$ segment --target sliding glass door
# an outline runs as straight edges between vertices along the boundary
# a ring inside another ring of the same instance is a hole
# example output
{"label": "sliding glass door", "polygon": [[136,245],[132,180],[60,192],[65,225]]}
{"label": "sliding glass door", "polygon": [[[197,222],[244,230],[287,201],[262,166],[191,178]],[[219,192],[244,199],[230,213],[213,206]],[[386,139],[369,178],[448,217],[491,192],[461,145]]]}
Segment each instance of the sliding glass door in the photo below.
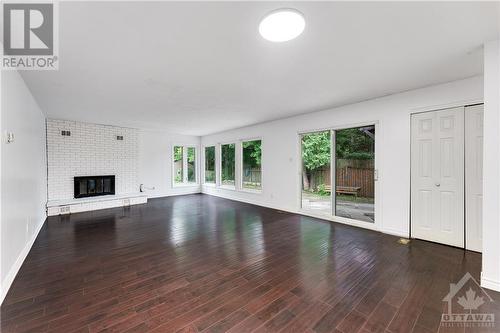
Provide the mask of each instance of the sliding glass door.
{"label": "sliding glass door", "polygon": [[331,150],[332,144],[331,135],[331,131],[325,131],[308,133],[301,135],[302,159],[302,176],[301,207],[305,210],[317,213],[330,215],[332,211],[331,188],[332,188],[331,179],[331,163],[332,157]]}
{"label": "sliding glass door", "polygon": [[375,219],[375,125],[338,129],[301,134],[302,181],[301,188],[301,206],[303,210],[310,213],[340,217],[352,220],[374,223]]}
{"label": "sliding glass door", "polygon": [[334,215],[360,221],[371,222],[375,221],[374,207],[375,191],[375,125],[361,127],[335,130],[335,184],[336,186],[335,197]]}

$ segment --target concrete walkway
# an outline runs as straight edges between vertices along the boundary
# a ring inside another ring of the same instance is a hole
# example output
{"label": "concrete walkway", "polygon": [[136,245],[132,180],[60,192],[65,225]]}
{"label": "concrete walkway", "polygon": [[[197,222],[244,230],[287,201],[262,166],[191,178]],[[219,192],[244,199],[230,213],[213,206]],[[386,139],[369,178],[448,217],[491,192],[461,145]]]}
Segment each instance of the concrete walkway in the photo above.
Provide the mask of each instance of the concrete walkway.
{"label": "concrete walkway", "polygon": [[[337,199],[336,216],[344,217],[356,220],[374,223],[374,203],[360,203],[347,200]],[[302,192],[302,208],[314,212],[330,215],[331,213],[331,200],[330,196],[321,196],[306,192]]]}

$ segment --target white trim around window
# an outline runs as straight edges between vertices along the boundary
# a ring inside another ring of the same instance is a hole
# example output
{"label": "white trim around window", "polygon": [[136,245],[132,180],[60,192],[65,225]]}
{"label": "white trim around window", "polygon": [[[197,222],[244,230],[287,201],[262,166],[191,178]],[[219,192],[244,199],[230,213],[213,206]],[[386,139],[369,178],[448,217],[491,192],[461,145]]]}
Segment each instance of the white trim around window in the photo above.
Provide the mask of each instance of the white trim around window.
{"label": "white trim around window", "polygon": [[[217,163],[218,160],[217,155],[218,150],[217,148],[217,144],[209,144],[207,145],[203,145],[202,148],[201,158],[200,162],[201,170],[202,183],[204,186],[208,186],[213,187],[217,186],[218,176],[217,168],[218,170]],[[206,149],[213,147],[214,149],[214,176],[215,178],[213,183],[211,182],[206,182]]]}
{"label": "white trim around window", "polygon": [[[239,167],[238,166],[238,161],[239,159],[238,154],[238,150],[239,142],[233,142],[226,142],[218,144],[218,161],[217,168],[218,170],[216,174],[218,180],[217,185],[219,188],[231,190],[237,190],[239,186],[237,186],[239,177],[238,172]],[[222,145],[229,145],[234,144],[235,153],[234,166],[234,185],[223,185],[222,182]]]}
{"label": "white trim around window", "polygon": [[[206,143],[202,144],[202,151],[200,154],[200,165],[201,169],[200,176],[202,180],[201,182],[203,186],[212,187],[224,190],[235,191],[259,195],[263,193],[263,183],[264,179],[263,175],[264,171],[263,164],[264,166],[264,140],[260,137],[249,137],[251,138],[238,139],[234,141],[227,141],[216,143]],[[257,141],[261,140],[261,155],[261,183],[259,189],[243,188],[243,142],[253,141]],[[235,185],[222,185],[222,176],[221,178],[222,163],[221,159],[222,151],[221,146],[230,144],[235,144]],[[215,147],[215,170],[216,180],[215,184],[205,182],[205,149],[209,147]]]}
{"label": "white trim around window", "polygon": [[[240,176],[238,181],[239,189],[243,192],[254,193],[258,194],[262,193],[263,187],[263,162],[262,164],[263,158],[263,141],[261,137],[255,137],[253,138],[241,139],[238,146],[239,154],[239,172]],[[261,172],[260,179],[260,187],[255,189],[247,188],[243,187],[243,169],[244,165],[243,158],[243,143],[248,142],[253,141],[261,141],[261,155],[260,174]]]}
{"label": "white trim around window", "polygon": [[[198,145],[194,144],[172,144],[171,149],[171,157],[172,155],[171,164],[171,179],[172,187],[182,187],[197,186],[200,184],[199,177],[200,174],[199,169],[200,160],[199,156],[200,154]],[[176,182],[175,152],[176,147],[182,147],[182,182]],[[194,149],[195,158],[194,159],[194,173],[195,181],[189,181],[189,172],[188,149]]]}

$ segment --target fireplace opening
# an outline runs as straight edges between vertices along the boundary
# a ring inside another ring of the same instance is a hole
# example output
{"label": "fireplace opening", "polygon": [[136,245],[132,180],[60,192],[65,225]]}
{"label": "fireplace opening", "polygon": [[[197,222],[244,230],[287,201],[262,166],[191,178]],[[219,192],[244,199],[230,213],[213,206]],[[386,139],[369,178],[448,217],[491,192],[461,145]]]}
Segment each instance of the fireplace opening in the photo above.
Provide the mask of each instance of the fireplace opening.
{"label": "fireplace opening", "polygon": [[106,176],[96,176],[74,177],[74,198],[79,198],[95,196],[108,195],[115,195],[115,175],[108,175]]}

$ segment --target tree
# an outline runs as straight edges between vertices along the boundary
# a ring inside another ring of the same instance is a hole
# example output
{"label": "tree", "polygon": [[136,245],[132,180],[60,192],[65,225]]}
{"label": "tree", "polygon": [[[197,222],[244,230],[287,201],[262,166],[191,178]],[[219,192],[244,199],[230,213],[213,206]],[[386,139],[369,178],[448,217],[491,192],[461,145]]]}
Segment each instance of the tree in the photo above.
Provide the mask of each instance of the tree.
{"label": "tree", "polygon": [[183,147],[179,146],[175,146],[174,149],[174,162],[175,178],[175,182],[180,184],[183,180],[182,159],[183,159]]}
{"label": "tree", "polygon": [[210,182],[215,182],[215,146],[210,146],[212,147],[205,147],[205,181]]}
{"label": "tree", "polygon": [[235,179],[235,174],[234,176],[235,170],[235,144],[226,144],[221,146],[221,181],[223,182],[227,180],[231,181]]}
{"label": "tree", "polygon": [[195,161],[195,149],[191,147],[187,149],[187,159],[188,163],[191,163]]}
{"label": "tree", "polygon": [[343,159],[374,159],[374,140],[370,131],[375,129],[372,127],[366,127],[364,128],[353,128],[336,131],[336,157]]}
{"label": "tree", "polygon": [[182,160],[183,156],[183,147],[179,146],[175,146],[174,149],[174,161],[177,161]]}
{"label": "tree", "polygon": [[[330,165],[331,161],[331,140],[330,131],[324,131],[320,132],[310,133],[302,136],[303,189],[316,189],[316,176],[317,171]],[[364,127],[345,129],[335,131],[336,144],[335,151],[337,159],[360,160],[368,160],[374,158],[374,125]]]}
{"label": "tree", "polygon": [[210,164],[206,166],[211,168],[210,169],[211,171],[212,167],[212,163],[214,166],[215,162],[215,147],[206,147],[205,150],[205,155],[206,163],[208,164]]}
{"label": "tree", "polygon": [[195,148],[193,147],[188,147],[187,150],[187,163],[188,171],[187,169],[188,175],[188,181],[190,182],[194,182],[196,178],[195,173]]}
{"label": "tree", "polygon": [[319,132],[302,135],[302,150],[303,174],[304,188],[314,188],[316,185],[311,183],[315,180],[312,176],[315,171],[330,164],[331,156],[330,148],[331,146],[330,131],[325,131],[323,132]]}
{"label": "tree", "polygon": [[190,147],[174,146],[174,163],[177,164],[177,169],[175,177],[175,182],[183,182],[183,170],[184,166],[183,163],[183,159],[184,149],[186,149],[188,179],[188,181],[193,181],[195,178],[195,147]]}
{"label": "tree", "polygon": [[243,153],[243,161],[245,166],[249,166],[252,168],[256,167],[260,167],[261,163],[261,140],[256,140],[254,141],[250,141],[244,142],[242,143]]}

